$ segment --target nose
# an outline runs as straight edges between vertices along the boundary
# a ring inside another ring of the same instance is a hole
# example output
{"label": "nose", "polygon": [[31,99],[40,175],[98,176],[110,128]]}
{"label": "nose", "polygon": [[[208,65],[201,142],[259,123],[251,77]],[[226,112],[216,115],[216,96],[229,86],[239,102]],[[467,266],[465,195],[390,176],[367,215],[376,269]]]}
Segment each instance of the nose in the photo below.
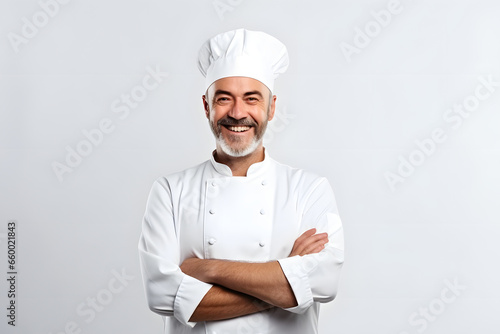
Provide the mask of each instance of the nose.
{"label": "nose", "polygon": [[237,120],[245,118],[249,115],[247,115],[246,107],[244,101],[240,98],[235,98],[234,102],[231,108],[228,113],[228,117],[229,116]]}

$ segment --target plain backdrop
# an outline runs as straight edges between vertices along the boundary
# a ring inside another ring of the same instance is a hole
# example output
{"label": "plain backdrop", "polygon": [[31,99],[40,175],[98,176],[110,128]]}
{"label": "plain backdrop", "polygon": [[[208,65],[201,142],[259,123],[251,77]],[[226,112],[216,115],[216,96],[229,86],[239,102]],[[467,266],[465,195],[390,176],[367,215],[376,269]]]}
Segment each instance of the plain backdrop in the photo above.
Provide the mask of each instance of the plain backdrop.
{"label": "plain backdrop", "polygon": [[[231,0],[139,1],[54,0],[0,1],[0,271],[7,276],[7,222],[17,221],[17,271],[16,328],[7,325],[8,281],[0,280],[0,332],[33,334],[80,333],[162,333],[162,319],[147,308],[136,249],[149,188],[157,177],[190,167],[208,159],[215,145],[202,109],[203,79],[196,66],[198,49],[205,40],[221,32],[242,27],[267,32],[288,45],[291,67],[276,81],[277,117],[270,124],[265,145],[273,159],[327,176],[334,190],[345,233],[346,258],[337,299],[321,307],[320,334],[498,333],[500,302],[498,258],[500,181],[500,43],[500,3],[494,0],[308,1]],[[148,79],[150,91],[143,87],[144,78],[156,71],[157,81]]]}

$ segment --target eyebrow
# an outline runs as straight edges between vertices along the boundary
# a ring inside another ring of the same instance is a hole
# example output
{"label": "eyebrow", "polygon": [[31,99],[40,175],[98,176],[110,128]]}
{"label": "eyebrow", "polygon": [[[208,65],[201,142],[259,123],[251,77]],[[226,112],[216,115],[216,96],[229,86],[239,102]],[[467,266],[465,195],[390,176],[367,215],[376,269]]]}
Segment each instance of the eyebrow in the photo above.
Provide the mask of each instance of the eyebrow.
{"label": "eyebrow", "polygon": [[219,90],[221,89],[217,90],[216,90],[214,94],[214,97],[218,95],[228,95],[232,96],[232,95],[229,91]]}
{"label": "eyebrow", "polygon": [[[215,94],[214,92],[214,97],[220,95],[226,95],[233,96],[233,94],[231,92],[223,90],[216,90]],[[263,98],[263,96],[261,92],[257,90],[253,90],[255,91],[251,91],[244,93],[244,96],[257,95]]]}
{"label": "eyebrow", "polygon": [[244,95],[244,96],[257,95],[261,97],[262,99],[263,97],[263,96],[260,91],[256,90],[254,91],[246,92]]}

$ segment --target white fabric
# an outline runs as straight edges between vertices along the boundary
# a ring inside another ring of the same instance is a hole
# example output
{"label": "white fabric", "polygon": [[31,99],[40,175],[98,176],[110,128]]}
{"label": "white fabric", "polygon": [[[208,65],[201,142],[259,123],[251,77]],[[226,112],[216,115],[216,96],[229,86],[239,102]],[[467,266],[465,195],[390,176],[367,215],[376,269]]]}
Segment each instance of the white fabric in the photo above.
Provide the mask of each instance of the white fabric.
{"label": "white fabric", "polygon": [[[233,177],[230,168],[211,159],[195,167],[156,180],[152,187],[144,217],[139,246],[140,259],[147,298],[151,310],[163,316],[165,323],[165,333],[175,334],[228,333],[265,333],[310,334],[317,333],[317,322],[319,311],[319,303],[331,301],[336,295],[340,272],[343,262],[343,233],[332,190],[327,180],[310,173],[279,164],[267,155],[264,161],[251,165],[246,177]],[[223,259],[254,262],[278,260],[292,288],[299,305],[287,310],[276,308],[255,314],[224,321],[189,323],[189,319],[199,303],[211,286],[186,275],[179,270],[179,265],[187,258],[195,256],[199,258]],[[328,232],[330,241],[321,253],[288,258],[295,240],[305,231],[315,226],[319,232]]]}
{"label": "white fabric", "polygon": [[202,45],[199,52],[198,61],[198,66],[202,74],[206,77],[205,90],[214,82],[219,79],[226,77],[242,76],[256,79],[264,83],[273,93],[274,85],[274,80],[280,74],[285,72],[289,63],[289,59],[287,50],[284,44],[277,39],[263,32],[255,31],[251,31],[244,29],[237,29],[220,34],[210,39]]}

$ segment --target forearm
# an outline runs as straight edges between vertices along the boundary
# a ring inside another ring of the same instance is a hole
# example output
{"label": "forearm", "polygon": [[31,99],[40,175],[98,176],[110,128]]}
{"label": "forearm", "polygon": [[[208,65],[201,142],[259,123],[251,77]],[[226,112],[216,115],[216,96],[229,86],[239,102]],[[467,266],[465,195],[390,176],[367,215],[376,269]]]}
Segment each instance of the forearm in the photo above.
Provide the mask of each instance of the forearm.
{"label": "forearm", "polygon": [[201,276],[197,278],[208,283],[216,284],[252,296],[277,307],[286,308],[295,307],[297,303],[293,292],[278,262],[254,263],[239,262],[220,260],[203,260],[203,265],[206,270]]}
{"label": "forearm", "polygon": [[[241,292],[245,297],[252,296],[259,300],[284,309],[299,306],[295,295],[278,261],[273,261],[265,263],[252,263],[231,261],[210,259],[188,258],[181,264],[180,268],[186,274],[204,282],[213,284],[227,288],[226,292]],[[324,249],[324,245],[328,242],[327,233],[315,234],[316,229],[310,229],[302,234],[295,242],[290,257],[317,253]],[[217,294],[218,290],[212,288],[206,296],[206,304],[202,301],[199,306],[199,315],[196,311],[196,317],[203,315],[200,319],[215,315],[203,313],[211,311],[203,309],[207,305],[225,312],[225,305],[230,302]],[[262,309],[249,308],[238,311],[253,313]],[[223,316],[227,318],[237,316],[239,314],[221,314],[216,316]]]}
{"label": "forearm", "polygon": [[272,308],[273,306],[251,296],[235,291],[230,290],[220,286],[213,286],[208,292],[202,300],[189,320],[193,322],[206,321],[211,321],[228,319],[255,313]]}

